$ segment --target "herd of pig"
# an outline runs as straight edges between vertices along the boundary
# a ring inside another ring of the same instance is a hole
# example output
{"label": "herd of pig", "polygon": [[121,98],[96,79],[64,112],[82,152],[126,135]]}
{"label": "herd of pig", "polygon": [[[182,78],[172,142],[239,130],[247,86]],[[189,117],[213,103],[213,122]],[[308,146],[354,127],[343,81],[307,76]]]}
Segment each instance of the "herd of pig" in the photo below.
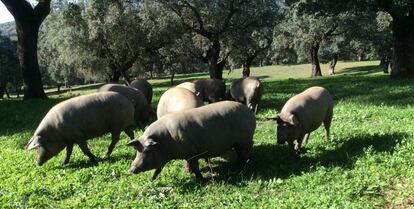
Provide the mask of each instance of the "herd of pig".
{"label": "herd of pig", "polygon": [[[157,108],[157,120],[148,126],[140,138],[134,138],[133,125],[134,121],[147,122],[151,113],[152,87],[146,80],[140,79],[135,80],[128,86],[117,84],[107,84],[103,86],[95,93],[75,97],[62,102],[50,109],[37,128],[33,136],[26,145],[26,150],[37,149],[37,164],[41,165],[61,151],[66,148],[66,153],[63,164],[69,163],[74,144],[78,145],[83,153],[94,163],[97,159],[88,148],[87,140],[97,137],[110,132],[112,139],[105,157],[109,157],[120,138],[120,134],[123,130],[131,140],[127,145],[131,146],[137,150],[135,158],[130,169],[132,174],[155,169],[150,179],[155,179],[161,171],[165,164],[174,159],[182,159],[187,170],[195,175],[197,179],[202,179],[198,163],[198,159],[206,159],[219,156],[230,150],[234,150],[238,157],[238,166],[243,166],[249,158],[252,150],[254,133],[256,126],[256,115],[258,104],[262,96],[263,86],[259,80],[253,77],[247,77],[233,81],[230,89],[226,94],[224,81],[213,79],[206,79],[183,83],[164,92],[160,98]],[[277,143],[282,144],[287,142],[296,154],[300,154],[301,146],[307,142],[310,133],[316,129],[323,123],[326,131],[326,137],[329,138],[329,130],[333,112],[333,99],[329,92],[321,87],[312,87],[288,100],[278,116],[271,118],[277,122]],[[210,103],[204,106],[204,102]]]}

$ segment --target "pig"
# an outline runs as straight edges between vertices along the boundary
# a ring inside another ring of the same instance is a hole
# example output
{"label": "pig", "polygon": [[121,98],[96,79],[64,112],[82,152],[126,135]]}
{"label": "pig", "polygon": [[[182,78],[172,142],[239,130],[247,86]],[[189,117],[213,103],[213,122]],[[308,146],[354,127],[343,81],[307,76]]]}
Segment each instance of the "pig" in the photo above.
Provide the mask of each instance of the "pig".
{"label": "pig", "polygon": [[215,79],[199,79],[201,80],[197,80],[193,81],[197,90],[199,91],[202,96],[204,101],[211,103],[217,102],[223,100],[225,97],[225,87],[226,89],[225,83],[223,80]]}
{"label": "pig", "polygon": [[[318,128],[323,122],[325,129],[326,139],[329,139],[329,134],[331,122],[333,115],[333,99],[330,93],[325,88],[316,86],[315,87],[311,87],[289,99],[283,107],[279,115],[274,118],[277,122],[277,143],[280,144],[287,142],[294,151],[299,156],[302,145],[307,143],[310,133]],[[296,145],[293,143],[296,139]]]}
{"label": "pig", "polygon": [[195,94],[188,90],[183,88],[177,87],[170,89],[163,93],[163,94],[160,98],[157,108],[157,117],[158,119],[167,114],[173,112],[181,111],[187,109],[196,108],[202,106],[203,104],[202,100],[195,95]]}
{"label": "pig", "polygon": [[201,90],[197,89],[195,84],[191,82],[184,82],[176,86],[177,87],[184,88],[192,92],[203,101],[204,100],[204,96],[203,95],[200,91]]}
{"label": "pig", "polygon": [[152,85],[146,80],[144,79],[136,79],[130,83],[129,86],[139,90],[143,93],[147,100],[149,104],[151,104],[153,91]]}
{"label": "pig", "polygon": [[120,138],[120,134],[123,130],[131,139],[134,139],[134,134],[131,125],[133,124],[134,106],[128,99],[119,93],[111,92],[101,92],[80,96],[66,100],[52,107],[42,120],[31,138],[25,148],[27,150],[37,149],[37,165],[41,166],[52,157],[56,155],[66,147],[66,155],[63,164],[69,163],[70,158],[74,144],[78,145],[84,154],[88,156],[91,162],[96,162],[96,158],[91,152],[87,145],[87,140],[100,136],[108,132],[112,134],[112,140],[105,157],[109,157]]}
{"label": "pig", "polygon": [[245,77],[233,81],[231,87],[231,88],[227,94],[227,97],[230,97],[230,99],[236,101],[240,102],[244,104],[256,114],[257,112],[258,104],[261,99],[263,88],[261,83],[257,78],[251,77]]}
{"label": "pig", "polygon": [[133,104],[135,108],[134,113],[135,122],[136,121],[147,122],[151,111],[151,107],[146,98],[142,92],[134,88],[118,84],[106,84],[99,88],[97,92],[105,92],[110,91],[119,93],[129,99]]}
{"label": "pig", "polygon": [[249,159],[253,143],[253,135],[255,131],[256,125],[255,115],[245,106],[239,103],[231,101],[223,101],[196,108],[168,114],[151,124],[145,131],[142,136],[130,142],[126,145],[134,147],[137,151],[136,157],[131,166],[130,172],[137,173],[155,169],[150,180],[154,180],[162,170],[165,164],[174,159],[181,159],[185,160],[190,172],[195,174],[196,178],[200,180],[203,178],[198,165],[198,159],[217,157],[234,148],[238,156],[238,160],[239,166],[243,166]]}

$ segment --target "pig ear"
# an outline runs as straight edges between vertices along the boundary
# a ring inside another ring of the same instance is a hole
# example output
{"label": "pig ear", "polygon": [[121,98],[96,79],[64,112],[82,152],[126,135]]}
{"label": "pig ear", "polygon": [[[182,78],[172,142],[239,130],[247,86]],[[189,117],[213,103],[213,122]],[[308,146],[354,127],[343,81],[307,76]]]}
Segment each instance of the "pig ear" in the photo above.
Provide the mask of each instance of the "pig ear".
{"label": "pig ear", "polygon": [[131,146],[135,148],[136,150],[137,148],[137,151],[141,152],[143,149],[143,147],[140,141],[138,140],[140,139],[135,139],[131,141],[126,144],[126,146]]}
{"label": "pig ear", "polygon": [[35,136],[31,138],[28,143],[25,147],[25,148],[27,151],[37,148],[41,146],[39,138],[40,140],[40,137],[39,136]]}
{"label": "pig ear", "polygon": [[153,147],[157,145],[159,143],[155,141],[154,140],[149,138],[146,142],[145,145],[146,146],[150,148],[151,147]]}
{"label": "pig ear", "polygon": [[299,125],[299,122],[297,118],[293,113],[289,118],[289,122],[290,124],[295,126]]}

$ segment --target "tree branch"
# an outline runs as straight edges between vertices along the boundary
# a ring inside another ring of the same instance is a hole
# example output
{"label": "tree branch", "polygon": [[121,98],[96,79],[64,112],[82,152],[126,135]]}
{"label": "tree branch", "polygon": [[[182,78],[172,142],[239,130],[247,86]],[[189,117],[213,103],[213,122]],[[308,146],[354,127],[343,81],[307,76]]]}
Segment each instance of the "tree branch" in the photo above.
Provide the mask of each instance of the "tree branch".
{"label": "tree branch", "polygon": [[218,30],[218,34],[220,34],[226,31],[230,24],[231,20],[234,15],[235,14],[241,10],[234,8],[234,0],[232,0],[230,3],[229,13],[227,15],[223,22],[223,24],[219,31]]}
{"label": "tree branch", "polygon": [[51,8],[50,9],[51,1],[52,0],[39,0],[39,2],[34,9],[34,13],[36,21],[36,23],[38,26],[39,27],[40,25],[46,17],[47,17],[50,12]]}

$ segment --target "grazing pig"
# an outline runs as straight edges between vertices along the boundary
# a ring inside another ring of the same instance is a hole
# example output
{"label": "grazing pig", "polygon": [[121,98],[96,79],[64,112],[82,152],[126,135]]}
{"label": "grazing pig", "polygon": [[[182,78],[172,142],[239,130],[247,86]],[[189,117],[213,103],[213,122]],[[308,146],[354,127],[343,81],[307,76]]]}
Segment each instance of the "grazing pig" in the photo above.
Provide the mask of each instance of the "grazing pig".
{"label": "grazing pig", "polygon": [[212,103],[220,101],[224,99],[225,97],[225,90],[226,86],[224,81],[217,79],[202,79],[194,81],[193,82],[197,90],[200,92],[203,98],[203,101],[208,101],[206,102]]}
{"label": "grazing pig", "polygon": [[202,94],[199,89],[197,89],[195,84],[191,82],[184,82],[176,86],[177,87],[184,88],[192,92],[203,101],[204,98]]}
{"label": "grazing pig", "polygon": [[[298,154],[300,154],[300,149],[302,145],[306,143],[311,132],[317,129],[323,121],[326,132],[326,138],[329,139],[329,133],[331,122],[333,115],[333,101],[332,97],[328,91],[322,87],[311,87],[289,99],[283,107],[279,115],[275,119],[277,122],[277,140],[278,144],[282,144],[288,142],[289,146]],[[293,143],[296,139],[296,145]]]}
{"label": "grazing pig", "polygon": [[68,164],[74,144],[78,145],[84,154],[88,156],[91,161],[95,162],[96,158],[88,148],[86,140],[98,137],[109,132],[112,134],[112,141],[105,156],[108,158],[119,139],[122,130],[133,140],[134,136],[131,126],[133,123],[134,107],[130,101],[125,97],[118,93],[112,92],[100,92],[68,99],[52,107],[40,123],[33,136],[25,147],[28,150],[37,149],[37,163],[39,167],[66,147],[66,156],[63,163]]}
{"label": "grazing pig", "polygon": [[149,104],[151,104],[153,91],[152,85],[146,80],[144,79],[136,79],[130,83],[129,86],[139,90],[143,93],[147,100]]}
{"label": "grazing pig", "polygon": [[241,78],[233,81],[231,87],[230,92],[227,93],[227,97],[231,96],[231,99],[240,102],[244,104],[256,114],[259,101],[261,100],[262,92],[262,85],[260,81],[256,78],[252,77],[244,77],[246,78]]}
{"label": "grazing pig", "polygon": [[147,100],[142,92],[134,88],[118,84],[106,84],[99,88],[97,92],[105,92],[110,91],[119,93],[129,99],[133,104],[135,108],[134,115],[135,121],[139,122],[137,121],[147,122],[151,111],[151,106],[149,105]]}
{"label": "grazing pig", "polygon": [[203,179],[202,175],[199,170],[198,159],[205,158],[217,157],[234,148],[238,156],[239,165],[243,166],[249,158],[253,143],[253,136],[256,126],[255,115],[245,106],[239,103],[230,101],[224,101],[196,108],[169,114],[156,121],[147,128],[142,136],[128,143],[128,145],[137,149],[137,155],[131,166],[130,171],[133,173],[143,172],[148,170],[155,169],[150,179],[154,180],[161,171],[166,163],[174,159],[184,159],[189,169],[188,170],[196,175],[197,179]]}
{"label": "grazing pig", "polygon": [[158,119],[167,114],[173,112],[181,111],[186,109],[190,109],[199,107],[203,105],[203,103],[195,94],[188,90],[183,88],[176,87],[170,89],[165,92],[164,92],[159,101],[157,108],[157,117]]}

